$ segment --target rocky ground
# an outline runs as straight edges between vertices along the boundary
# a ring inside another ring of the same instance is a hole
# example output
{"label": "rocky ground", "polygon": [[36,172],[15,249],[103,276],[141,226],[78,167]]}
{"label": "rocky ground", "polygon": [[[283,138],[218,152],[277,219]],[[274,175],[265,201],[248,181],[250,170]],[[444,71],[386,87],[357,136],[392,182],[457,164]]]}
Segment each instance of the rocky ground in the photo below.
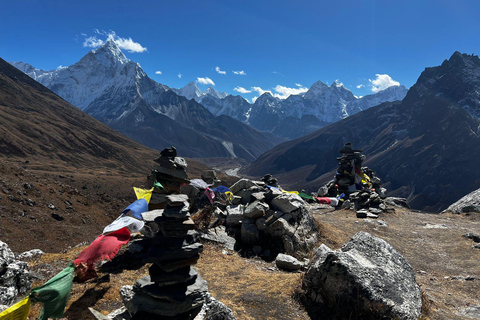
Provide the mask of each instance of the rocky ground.
{"label": "rocky ground", "polygon": [[[6,242],[16,254],[36,247],[46,251],[46,255],[29,261],[36,278],[34,285],[41,285],[71,262],[85,246],[75,246],[91,242],[119,213],[133,198],[132,186],[141,186],[145,176],[129,176],[114,170],[74,170],[67,168],[57,168],[53,171],[21,162],[0,161],[0,220],[0,240]],[[472,239],[462,236],[468,233],[480,233],[480,214],[428,214],[397,208],[395,213],[383,214],[376,220],[358,219],[353,211],[335,210],[327,206],[312,205],[308,208],[318,223],[320,230],[320,241],[333,249],[339,248],[359,231],[364,231],[387,241],[407,259],[416,272],[417,280],[424,294],[425,319],[472,319],[479,318],[480,267],[480,249],[474,248],[475,243]],[[238,319],[310,319],[307,313],[295,297],[301,296],[300,285],[304,272],[289,273],[278,270],[273,262],[266,262],[258,258],[247,258],[206,241],[204,251],[197,266],[203,278],[208,282],[209,290],[214,296],[231,308]],[[66,310],[66,319],[95,319],[88,311],[89,306],[105,314],[122,306],[118,292],[121,285],[132,284],[147,271],[146,266],[132,264],[125,255],[120,255],[113,263],[100,270],[100,279],[81,284],[74,284],[72,295]],[[34,306],[30,319],[34,319],[40,310]]]}

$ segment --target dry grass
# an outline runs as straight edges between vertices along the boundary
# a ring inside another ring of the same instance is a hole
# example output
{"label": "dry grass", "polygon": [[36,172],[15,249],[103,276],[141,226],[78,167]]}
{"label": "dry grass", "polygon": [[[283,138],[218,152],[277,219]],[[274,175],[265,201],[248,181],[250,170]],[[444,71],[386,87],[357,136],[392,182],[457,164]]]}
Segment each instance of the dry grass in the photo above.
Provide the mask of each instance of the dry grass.
{"label": "dry grass", "polygon": [[246,259],[235,253],[226,255],[222,253],[222,249],[215,245],[207,244],[197,266],[201,274],[207,281],[209,289],[213,296],[217,298],[232,309],[237,319],[247,320],[256,319],[276,319],[281,320],[300,319],[310,319],[305,311],[292,297],[303,273],[288,273],[279,271],[273,267],[274,265],[258,259]]}

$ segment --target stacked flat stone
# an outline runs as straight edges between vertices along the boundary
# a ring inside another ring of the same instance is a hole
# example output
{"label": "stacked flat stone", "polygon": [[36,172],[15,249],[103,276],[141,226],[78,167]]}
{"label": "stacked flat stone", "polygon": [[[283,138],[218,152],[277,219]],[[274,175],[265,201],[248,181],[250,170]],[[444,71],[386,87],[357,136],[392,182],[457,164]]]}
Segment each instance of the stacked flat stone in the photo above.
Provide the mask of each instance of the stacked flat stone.
{"label": "stacked flat stone", "polygon": [[187,165],[185,159],[177,156],[176,148],[172,146],[161,151],[160,157],[154,160],[159,164],[158,168],[152,171],[152,175],[149,179],[150,185],[153,186],[153,181],[156,180],[160,182],[164,187],[163,191],[155,190],[156,193],[162,193],[166,194],[173,193],[179,193],[180,184],[189,183],[188,176],[186,171]]}
{"label": "stacked flat stone", "polygon": [[338,158],[337,159],[339,166],[336,173],[334,180],[338,188],[338,192],[339,194],[343,193],[348,194],[357,190],[357,189],[361,189],[361,186],[355,186],[354,168],[352,163],[357,166],[361,168],[362,163],[365,158],[365,156],[361,154],[362,150],[357,150],[353,149],[351,143],[346,143],[342,149],[338,152],[343,154],[343,156]]}
{"label": "stacked flat stone", "polygon": [[166,205],[164,209],[155,210],[144,213],[144,219],[153,231],[150,247],[146,255],[145,262],[152,264],[149,270],[149,275],[139,279],[133,287],[133,295],[124,301],[127,308],[135,319],[169,319],[182,320],[193,319],[201,309],[208,291],[206,281],[201,278],[196,269],[191,266],[197,262],[204,246],[197,242],[197,233],[194,229],[194,222],[190,219],[188,197],[181,194],[172,194],[165,196]]}

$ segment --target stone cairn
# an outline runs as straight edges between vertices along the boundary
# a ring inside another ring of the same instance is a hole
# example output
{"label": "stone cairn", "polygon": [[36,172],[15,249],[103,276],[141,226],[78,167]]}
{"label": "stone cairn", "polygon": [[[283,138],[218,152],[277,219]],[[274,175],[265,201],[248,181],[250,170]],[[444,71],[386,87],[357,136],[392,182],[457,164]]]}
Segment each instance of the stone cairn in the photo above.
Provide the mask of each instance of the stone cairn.
{"label": "stone cairn", "polygon": [[190,218],[188,196],[174,193],[179,191],[181,183],[188,183],[188,177],[185,170],[187,165],[184,159],[177,157],[175,147],[162,150],[160,159],[154,160],[161,165],[157,170],[152,171],[153,177],[161,182],[164,187],[163,191],[158,190],[152,194],[149,211],[143,214],[147,229],[145,233],[151,240],[149,248],[144,261],[152,264],[149,270],[149,275],[139,279],[133,287],[125,289],[122,295],[126,307],[133,319],[169,319],[182,320],[193,319],[201,310],[208,292],[206,281],[201,278],[196,268],[191,266],[197,262],[204,246],[199,243],[194,223]]}
{"label": "stone cairn", "polygon": [[349,142],[338,152],[344,154],[337,159],[339,165],[333,181],[332,181],[318,191],[318,196],[337,196],[343,194],[343,208],[350,208],[351,204],[356,211],[358,218],[378,218],[378,214],[388,210],[383,201],[386,197],[386,189],[380,186],[381,181],[372,170],[367,167],[362,165],[365,158],[361,150],[353,149],[352,144]]}

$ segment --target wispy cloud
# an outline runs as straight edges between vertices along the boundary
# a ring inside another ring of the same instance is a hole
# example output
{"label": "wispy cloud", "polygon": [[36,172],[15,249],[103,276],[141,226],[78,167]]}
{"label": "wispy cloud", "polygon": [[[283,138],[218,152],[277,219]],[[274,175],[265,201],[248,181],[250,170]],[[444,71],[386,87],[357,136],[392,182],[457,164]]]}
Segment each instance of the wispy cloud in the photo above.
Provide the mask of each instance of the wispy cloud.
{"label": "wispy cloud", "polygon": [[362,84],[356,86],[357,89],[362,89],[360,88],[366,87]]}
{"label": "wispy cloud", "polygon": [[233,89],[233,90],[243,94],[250,93],[253,91],[249,90],[248,90],[242,87],[238,86]]}
{"label": "wispy cloud", "polygon": [[[139,53],[147,51],[147,48],[142,46],[140,43],[133,41],[131,37],[127,38],[123,38],[119,36],[113,31],[107,32],[96,29],[93,31],[96,35],[88,37],[83,32],[82,34],[85,38],[83,45],[85,47],[90,47],[95,48],[100,46],[109,40],[113,40],[116,43],[118,47],[132,53],[134,52]],[[100,37],[107,38],[104,40],[100,38]]]}
{"label": "wispy cloud", "polygon": [[392,86],[399,86],[400,84],[399,82],[395,81],[387,74],[376,74],[376,79],[369,79],[369,81],[372,85],[372,91],[376,93],[385,89]]}
{"label": "wispy cloud", "polygon": [[231,71],[236,75],[244,75],[245,77],[246,73],[242,70],[240,71]]}
{"label": "wispy cloud", "polygon": [[67,68],[66,66],[59,65],[56,70],[61,70]]}
{"label": "wispy cloud", "polygon": [[[308,88],[303,87],[301,84],[296,83],[297,88],[290,88],[285,86],[279,85],[277,85],[274,89],[273,88],[274,92],[273,94],[271,90],[265,90],[260,87],[252,87],[251,89],[254,91],[258,92],[259,96],[260,96],[267,92],[271,94],[273,96],[279,99],[286,99],[291,95],[299,95],[308,91]],[[255,100],[259,97],[256,97],[252,98],[252,100],[254,104]]]}
{"label": "wispy cloud", "polygon": [[177,77],[181,79],[183,75],[180,73],[176,76],[179,76]]}
{"label": "wispy cloud", "polygon": [[218,65],[215,69],[216,72],[223,75],[226,75],[226,71],[224,71],[220,70],[220,68]]}
{"label": "wispy cloud", "polygon": [[162,71],[156,71],[155,74],[160,75],[162,74]]}
{"label": "wispy cloud", "polygon": [[211,85],[215,86],[215,83],[210,78],[206,77],[205,78],[197,77],[197,82],[200,84],[207,85]]}
{"label": "wispy cloud", "polygon": [[289,97],[291,95],[299,95],[308,91],[308,88],[306,88],[298,84],[296,84],[298,88],[291,88],[279,85],[278,85],[274,88],[275,92],[274,96],[280,99],[285,99]]}
{"label": "wispy cloud", "polygon": [[284,75],[279,72],[275,71],[274,71],[271,73],[279,76],[283,76]]}

